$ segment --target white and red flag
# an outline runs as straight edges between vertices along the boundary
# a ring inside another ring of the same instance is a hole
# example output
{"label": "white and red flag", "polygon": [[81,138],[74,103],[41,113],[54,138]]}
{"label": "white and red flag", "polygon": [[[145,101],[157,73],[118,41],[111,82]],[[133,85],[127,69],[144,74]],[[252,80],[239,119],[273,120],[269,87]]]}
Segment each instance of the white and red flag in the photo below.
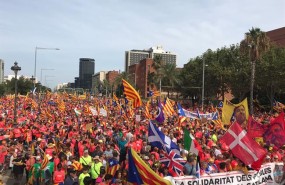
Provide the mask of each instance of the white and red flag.
{"label": "white and red flag", "polygon": [[255,141],[247,134],[247,132],[242,129],[240,125],[236,122],[231,125],[231,126],[227,131],[223,137],[222,136],[221,141],[227,144],[231,150],[234,155],[241,160],[244,164],[249,165],[253,163],[263,157],[266,153],[266,151]]}

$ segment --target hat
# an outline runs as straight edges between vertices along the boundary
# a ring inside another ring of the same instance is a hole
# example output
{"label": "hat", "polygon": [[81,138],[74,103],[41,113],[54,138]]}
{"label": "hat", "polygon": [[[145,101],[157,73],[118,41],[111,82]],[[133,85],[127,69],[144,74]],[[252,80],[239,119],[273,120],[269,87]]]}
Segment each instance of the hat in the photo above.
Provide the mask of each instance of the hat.
{"label": "hat", "polygon": [[88,150],[84,150],[84,153],[88,153]]}
{"label": "hat", "polygon": [[103,143],[103,141],[101,140],[97,141],[100,143]]}
{"label": "hat", "polygon": [[40,160],[41,159],[40,156],[36,156],[36,160]]}
{"label": "hat", "polygon": [[72,162],[68,161],[67,164],[67,166],[72,165]]}
{"label": "hat", "polygon": [[268,155],[267,154],[266,159],[270,159],[270,156]]}
{"label": "hat", "polygon": [[100,160],[99,156],[98,155],[96,156],[92,159],[97,160],[95,159]]}
{"label": "hat", "polygon": [[42,139],[40,138],[38,138],[37,141],[42,141]]}

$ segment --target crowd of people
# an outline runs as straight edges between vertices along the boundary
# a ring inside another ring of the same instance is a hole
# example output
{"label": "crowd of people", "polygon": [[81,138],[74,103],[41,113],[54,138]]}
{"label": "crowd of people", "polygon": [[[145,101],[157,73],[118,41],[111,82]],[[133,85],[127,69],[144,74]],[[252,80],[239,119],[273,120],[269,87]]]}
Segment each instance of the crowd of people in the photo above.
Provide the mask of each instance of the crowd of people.
{"label": "crowd of people", "polygon": [[[106,185],[128,184],[128,159],[127,152],[130,148],[134,149],[151,169],[162,177],[175,175],[171,169],[161,163],[160,158],[165,154],[159,148],[152,146],[148,141],[148,132],[149,120],[145,115],[145,111],[143,107],[133,109],[117,102],[110,98],[97,98],[89,97],[85,99],[79,99],[74,96],[65,94],[48,94],[42,97],[20,97],[17,102],[17,123],[14,122],[14,99],[8,96],[0,98],[0,130],[1,134],[0,157],[1,173],[10,173],[19,183],[25,174],[25,184],[39,185],[43,184],[48,185],[52,184],[65,185]],[[158,128],[175,143],[179,146],[181,156],[186,162],[180,175],[196,175],[198,170],[200,175],[232,171],[237,170],[247,174],[251,168],[234,156],[227,145],[218,141],[227,129],[209,120],[199,119],[185,119],[181,124],[178,113],[167,117],[163,123],[157,123]],[[285,148],[259,143],[268,151],[263,163],[277,162],[285,162]],[[198,156],[184,149],[183,133],[185,128],[190,131],[202,148]],[[275,115],[267,113],[256,114],[256,120],[267,123]],[[99,113],[101,108],[107,111],[107,115],[95,115],[90,111],[89,106],[96,107]],[[154,118],[157,111],[157,105],[150,103],[149,108],[150,114]],[[237,110],[241,117],[245,116],[242,110]],[[211,112],[213,108],[209,106],[205,112]],[[188,110],[196,110],[197,107],[188,107]],[[82,110],[79,114],[75,110]],[[201,165],[197,170],[197,163]],[[222,111],[218,109],[214,111]]]}

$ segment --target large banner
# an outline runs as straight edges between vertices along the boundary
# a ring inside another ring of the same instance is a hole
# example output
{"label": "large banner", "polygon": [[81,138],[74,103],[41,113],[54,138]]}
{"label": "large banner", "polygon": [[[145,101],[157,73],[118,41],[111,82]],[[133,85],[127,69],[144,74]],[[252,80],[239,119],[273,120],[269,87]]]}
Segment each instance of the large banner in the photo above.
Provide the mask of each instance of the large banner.
{"label": "large banner", "polygon": [[282,181],[283,173],[283,163],[269,163],[264,165],[263,165],[261,169],[258,171],[250,171],[246,176],[244,173],[237,171],[222,173],[218,173],[207,175],[201,175],[200,179],[194,176],[188,176],[174,177],[175,183],[175,184],[180,185],[217,185],[215,184],[224,185],[230,185],[228,184],[235,185],[284,185],[285,183],[283,179]]}

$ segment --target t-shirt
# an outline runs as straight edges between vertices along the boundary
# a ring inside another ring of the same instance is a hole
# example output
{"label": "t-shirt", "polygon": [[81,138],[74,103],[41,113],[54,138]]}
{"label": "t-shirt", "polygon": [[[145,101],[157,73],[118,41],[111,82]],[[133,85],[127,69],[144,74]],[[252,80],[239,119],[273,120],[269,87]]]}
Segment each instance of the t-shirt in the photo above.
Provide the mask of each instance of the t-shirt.
{"label": "t-shirt", "polygon": [[84,185],[84,181],[83,183],[85,177],[90,177],[90,176],[87,172],[86,174],[82,173],[79,175],[79,185]]}
{"label": "t-shirt", "polygon": [[99,175],[100,173],[100,169],[102,165],[102,164],[103,163],[99,162],[95,164],[94,161],[91,166],[91,169],[90,170],[92,179],[96,179]]}
{"label": "t-shirt", "polygon": [[54,183],[57,183],[64,182],[65,176],[65,171],[64,170],[58,171],[58,170],[54,172],[54,179],[53,177]]}
{"label": "t-shirt", "polygon": [[83,165],[89,165],[92,161],[92,159],[90,155],[89,155],[86,157],[82,156],[82,158],[81,156],[79,162]]}
{"label": "t-shirt", "polygon": [[40,176],[40,170],[41,164],[37,163],[36,162],[33,166],[34,177],[37,178],[41,177]]}

